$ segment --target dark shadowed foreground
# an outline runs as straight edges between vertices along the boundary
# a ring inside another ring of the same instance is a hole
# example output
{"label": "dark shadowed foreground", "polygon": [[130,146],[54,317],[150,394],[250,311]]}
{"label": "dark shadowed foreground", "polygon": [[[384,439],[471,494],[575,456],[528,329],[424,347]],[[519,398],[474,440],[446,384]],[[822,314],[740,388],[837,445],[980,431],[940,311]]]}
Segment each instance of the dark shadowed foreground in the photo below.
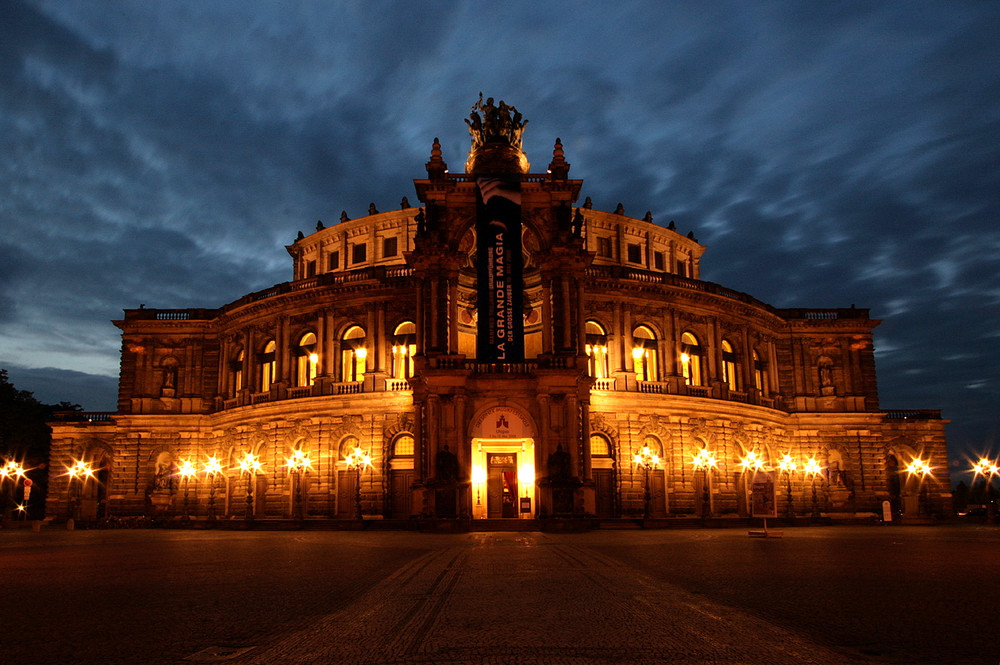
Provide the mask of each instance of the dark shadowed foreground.
{"label": "dark shadowed foreground", "polygon": [[427,535],[408,533],[319,532],[49,531],[0,531],[0,559],[4,582],[2,663],[165,663],[188,662],[263,663],[636,663],[996,663],[1000,658],[996,620],[1000,606],[1000,530],[970,527],[850,528],[789,528],[782,539],[750,539],[744,530],[591,532],[586,534],[498,533]]}

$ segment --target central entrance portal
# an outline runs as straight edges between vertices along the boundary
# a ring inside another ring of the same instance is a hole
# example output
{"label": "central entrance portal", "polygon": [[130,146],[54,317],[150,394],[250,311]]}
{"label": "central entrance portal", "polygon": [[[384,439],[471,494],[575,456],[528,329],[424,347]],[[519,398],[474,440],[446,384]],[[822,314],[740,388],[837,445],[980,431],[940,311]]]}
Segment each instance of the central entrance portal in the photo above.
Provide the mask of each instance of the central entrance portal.
{"label": "central entrance portal", "polygon": [[472,443],[472,485],[473,517],[477,519],[519,519],[533,518],[536,507],[535,486],[534,443],[531,438],[502,440],[474,439]]}
{"label": "central entrance portal", "polygon": [[538,507],[535,484],[535,426],[527,412],[515,406],[507,404],[490,406],[480,411],[473,419],[469,428],[473,515],[474,519],[533,518]]}
{"label": "central entrance portal", "polygon": [[517,453],[488,453],[487,458],[487,517],[492,518],[514,518],[518,517],[517,484]]}

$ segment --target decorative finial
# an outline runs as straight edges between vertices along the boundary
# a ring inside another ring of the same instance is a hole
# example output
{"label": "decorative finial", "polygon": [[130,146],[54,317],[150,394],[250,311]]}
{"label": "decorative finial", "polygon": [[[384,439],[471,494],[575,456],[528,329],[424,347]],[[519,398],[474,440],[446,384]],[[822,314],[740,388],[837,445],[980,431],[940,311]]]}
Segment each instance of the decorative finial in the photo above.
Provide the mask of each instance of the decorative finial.
{"label": "decorative finial", "polygon": [[553,158],[548,168],[550,174],[553,179],[566,179],[570,165],[565,161],[563,147],[559,138],[557,138],[553,150]]}
{"label": "decorative finial", "polygon": [[297,235],[297,240],[301,240],[304,239],[304,235],[302,231],[300,230]]}
{"label": "decorative finial", "polygon": [[619,202],[613,214],[624,215],[624,210],[623,206],[621,202]]}
{"label": "decorative finial", "polygon": [[676,230],[676,226],[674,220],[672,220],[669,222],[668,229],[671,230]]}
{"label": "decorative finial", "polygon": [[401,199],[400,208],[403,210],[410,208],[410,205],[407,197],[405,196]]}
{"label": "decorative finial", "polygon": [[369,215],[374,215],[378,213],[378,211],[376,208],[375,204],[372,202],[369,207],[368,212]]}
{"label": "decorative finial", "polygon": [[340,218],[341,223],[342,223],[346,222],[351,220],[350,219],[347,214],[346,211],[342,211]]}
{"label": "decorative finial", "polygon": [[465,121],[468,126],[472,141],[470,152],[466,165],[466,173],[527,173],[530,167],[522,150],[522,135],[527,122],[518,111],[501,100],[498,106],[494,106],[492,96],[484,102],[480,92],[479,100],[472,106],[470,116]]}
{"label": "decorative finial", "polygon": [[696,243],[697,241],[697,240],[694,235],[693,230],[687,234],[687,238],[694,240]]}
{"label": "decorative finial", "polygon": [[325,228],[323,223],[322,220],[318,220],[316,226],[316,230],[319,231],[323,230]]}
{"label": "decorative finial", "polygon": [[652,211],[647,211],[643,219],[643,221],[648,222],[653,222],[653,218],[651,212]]}
{"label": "decorative finial", "polygon": [[437,137],[435,137],[432,146],[430,161],[426,163],[426,168],[430,179],[443,179],[448,170],[447,166],[442,157],[441,145]]}
{"label": "decorative finial", "polygon": [[592,202],[591,197],[587,196],[585,200],[583,207],[585,209],[592,209],[593,205]]}

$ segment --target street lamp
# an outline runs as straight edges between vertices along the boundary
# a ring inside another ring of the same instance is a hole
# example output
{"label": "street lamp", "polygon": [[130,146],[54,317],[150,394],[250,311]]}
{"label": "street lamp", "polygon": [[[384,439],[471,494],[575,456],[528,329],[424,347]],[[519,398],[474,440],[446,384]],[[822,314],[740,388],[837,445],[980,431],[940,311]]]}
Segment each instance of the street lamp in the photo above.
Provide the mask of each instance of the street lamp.
{"label": "street lamp", "polygon": [[476,485],[477,499],[477,506],[481,506],[481,490],[482,484],[486,482],[487,478],[486,469],[480,465],[475,465],[472,469],[472,482]]}
{"label": "street lamp", "polygon": [[791,485],[791,476],[797,467],[796,463],[792,458],[790,454],[784,454],[778,465],[779,469],[786,474],[787,502],[787,515],[789,519],[794,519],[793,499]]}
{"label": "street lamp", "polygon": [[293,512],[295,519],[302,521],[304,516],[303,512],[302,497],[301,473],[306,472],[312,468],[312,464],[308,454],[299,449],[293,449],[292,457],[286,459],[286,465],[293,476]]}
{"label": "street lamp", "polygon": [[[67,468],[67,488],[69,511],[69,520],[73,519],[76,514],[83,486],[89,478],[93,478],[93,471],[90,465],[80,460],[74,460],[74,464]],[[72,493],[73,479],[79,480],[76,493]]]}
{"label": "street lamp", "polygon": [[197,470],[189,458],[179,464],[179,474],[184,481],[184,513],[182,519],[186,521],[190,520],[189,509],[189,487],[191,478],[196,475]]}
{"label": "street lamp", "polygon": [[355,447],[354,449],[345,459],[348,469],[353,469],[355,472],[355,516],[357,520],[362,520],[361,499],[361,473],[362,469],[371,467],[372,463],[370,455],[359,447]]}
{"label": "street lamp", "polygon": [[806,476],[810,478],[811,482],[812,500],[812,517],[815,519],[820,517],[816,485],[816,478],[821,474],[822,470],[818,462],[815,458],[810,457],[806,462],[805,469]]}
{"label": "street lamp", "polygon": [[704,483],[702,500],[703,504],[702,517],[712,517],[711,500],[711,478],[710,471],[716,467],[717,462],[714,456],[706,447],[701,449],[698,454],[693,456],[693,462],[696,470],[700,469],[704,471]]}
{"label": "street lamp", "polygon": [[917,475],[919,480],[919,494],[920,502],[924,504],[925,513],[929,515],[930,511],[929,509],[926,486],[924,482],[925,478],[932,472],[928,464],[920,458],[914,458],[906,468],[909,475]]}
{"label": "street lamp", "polygon": [[219,473],[223,471],[221,464],[215,456],[210,456],[204,464],[204,471],[210,483],[210,491],[208,513],[208,520],[212,521],[216,520],[215,499],[215,491],[216,479]]}
{"label": "street lamp", "polygon": [[993,503],[990,498],[990,493],[993,476],[1000,475],[1000,470],[997,463],[982,457],[977,463],[973,464],[972,469],[977,477],[979,475],[984,475],[984,498],[987,508],[987,522],[992,522],[995,511]]}
{"label": "street lamp", "polygon": [[253,503],[253,483],[257,473],[262,473],[262,468],[260,460],[251,452],[247,452],[238,464],[242,474],[247,473],[247,484],[246,507],[245,518],[247,522],[252,522],[254,518]]}
{"label": "street lamp", "polygon": [[0,468],[0,489],[3,485],[3,481],[11,479],[11,486],[9,491],[3,493],[4,500],[2,506],[0,506],[0,522],[6,517],[8,510],[8,503],[13,504],[14,500],[13,496],[17,485],[18,480],[23,479],[25,475],[23,467],[18,463],[14,461],[9,461]]}
{"label": "street lamp", "polygon": [[660,460],[658,456],[650,450],[650,448],[647,444],[641,451],[634,456],[634,462],[636,466],[644,470],[645,479],[644,502],[644,519],[650,519],[651,490],[650,485],[650,470],[656,468]]}

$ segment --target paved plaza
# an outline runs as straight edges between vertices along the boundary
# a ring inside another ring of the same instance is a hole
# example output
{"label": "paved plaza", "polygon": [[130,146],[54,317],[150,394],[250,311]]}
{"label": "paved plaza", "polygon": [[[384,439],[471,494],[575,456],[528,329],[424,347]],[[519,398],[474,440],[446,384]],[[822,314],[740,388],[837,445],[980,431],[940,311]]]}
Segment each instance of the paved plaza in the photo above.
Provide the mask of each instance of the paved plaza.
{"label": "paved plaza", "polygon": [[714,663],[1000,663],[1000,530],[992,527],[930,527],[820,527],[785,529],[783,539],[753,539],[740,529],[596,531],[578,534],[518,533],[423,534],[406,532],[122,531],[0,530],[0,562],[3,578],[3,635],[0,663]]}

